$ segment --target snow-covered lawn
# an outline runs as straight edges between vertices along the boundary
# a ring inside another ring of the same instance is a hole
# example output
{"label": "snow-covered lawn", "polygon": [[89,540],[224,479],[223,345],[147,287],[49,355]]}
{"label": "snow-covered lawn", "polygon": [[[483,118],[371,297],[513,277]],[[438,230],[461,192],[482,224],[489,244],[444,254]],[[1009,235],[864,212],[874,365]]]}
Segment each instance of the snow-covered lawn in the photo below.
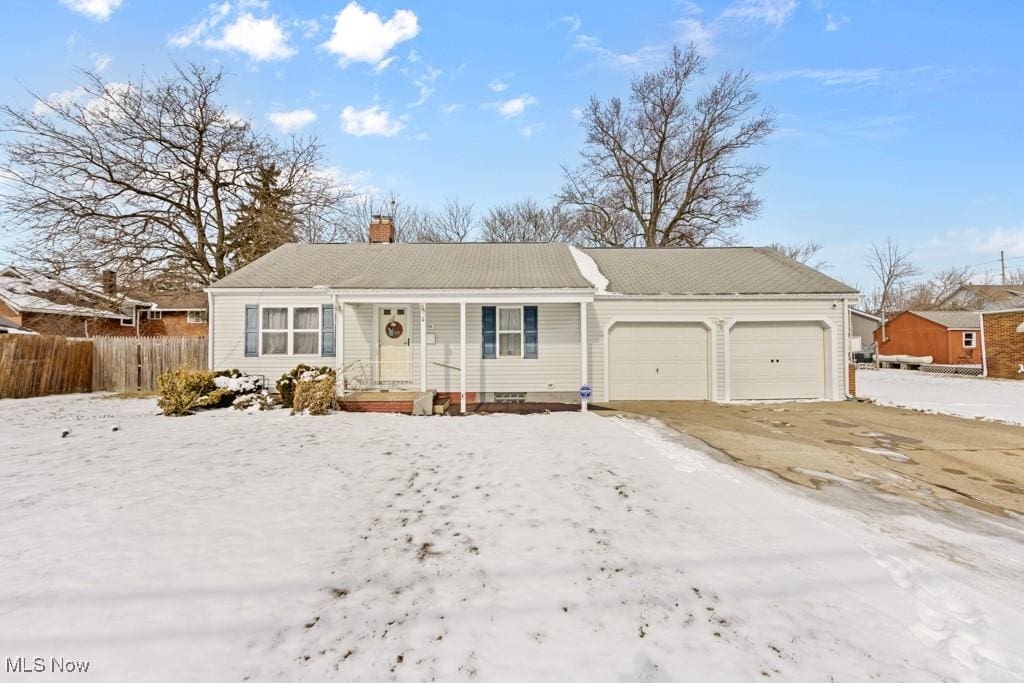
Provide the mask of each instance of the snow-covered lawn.
{"label": "snow-covered lawn", "polygon": [[995,420],[1024,425],[1024,381],[1004,380],[962,376],[947,376],[904,370],[879,370],[857,372],[857,396],[874,399],[878,403],[964,417]]}
{"label": "snow-covered lawn", "polygon": [[303,417],[223,411],[184,418],[154,417],[153,402],[75,396],[0,402],[0,656],[88,658],[93,680],[481,680],[619,681],[646,680],[1014,680],[1024,672],[1024,536],[1019,522],[966,511],[954,517],[863,492],[851,508],[825,502],[842,489],[812,492],[684,447],[658,424],[580,414],[439,418],[362,414]]}

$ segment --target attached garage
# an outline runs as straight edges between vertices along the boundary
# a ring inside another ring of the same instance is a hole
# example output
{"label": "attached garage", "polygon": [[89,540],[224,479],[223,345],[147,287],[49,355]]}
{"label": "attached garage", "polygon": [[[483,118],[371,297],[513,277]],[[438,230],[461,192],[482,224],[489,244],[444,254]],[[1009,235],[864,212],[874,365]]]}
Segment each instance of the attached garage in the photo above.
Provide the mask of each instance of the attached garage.
{"label": "attached garage", "polygon": [[710,398],[710,354],[709,333],[704,324],[672,322],[617,322],[610,329],[608,338],[609,350],[608,362],[611,400],[706,400]]}
{"label": "attached garage", "polygon": [[820,322],[814,321],[737,322],[729,332],[729,356],[730,398],[734,400],[778,399],[817,399],[826,397],[826,331]]}

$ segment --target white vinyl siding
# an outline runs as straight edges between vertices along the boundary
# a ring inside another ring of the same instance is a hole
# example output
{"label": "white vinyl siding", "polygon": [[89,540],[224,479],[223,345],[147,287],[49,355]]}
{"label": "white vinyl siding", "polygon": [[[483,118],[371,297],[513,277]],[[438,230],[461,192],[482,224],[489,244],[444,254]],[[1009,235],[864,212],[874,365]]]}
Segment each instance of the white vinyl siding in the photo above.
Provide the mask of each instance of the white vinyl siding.
{"label": "white vinyl siding", "polygon": [[[538,357],[529,359],[518,357],[481,359],[481,304],[466,305],[467,392],[576,392],[580,386],[579,304],[565,304],[538,304]],[[287,307],[317,306],[333,303],[329,293],[284,293],[262,294],[217,292],[212,298],[214,324],[210,336],[213,346],[213,369],[234,368],[266,376],[272,382],[299,363],[336,366],[339,358],[308,354],[250,357],[244,356],[244,316],[246,304]],[[427,384],[430,389],[453,392],[459,391],[459,304],[428,304],[426,314],[428,336],[432,334],[434,342],[427,345]],[[344,363],[375,361],[377,355],[374,305],[370,304],[346,304],[344,316]],[[408,309],[412,386],[418,388],[420,341],[419,305],[395,301]],[[340,339],[336,350],[339,355],[342,351]]]}
{"label": "white vinyl siding", "polygon": [[[317,366],[334,366],[336,358],[332,357],[321,357],[318,352],[309,354],[245,356],[245,305],[250,304],[259,305],[261,309],[272,308],[318,307],[324,304],[330,304],[332,300],[328,293],[252,293],[216,292],[211,298],[211,313],[214,322],[209,331],[209,339],[213,346],[212,369],[217,370],[236,368],[246,372],[265,376],[272,385],[280,376],[300,363]],[[259,318],[262,325],[262,310]],[[319,351],[319,339],[316,346]]]}

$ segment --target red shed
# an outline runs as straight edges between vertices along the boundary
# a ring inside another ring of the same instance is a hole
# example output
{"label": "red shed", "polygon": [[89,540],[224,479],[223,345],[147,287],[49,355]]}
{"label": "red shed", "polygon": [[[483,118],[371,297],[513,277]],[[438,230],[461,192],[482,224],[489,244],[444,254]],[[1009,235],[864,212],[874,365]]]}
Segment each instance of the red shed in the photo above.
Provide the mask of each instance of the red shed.
{"label": "red shed", "polygon": [[[880,355],[891,356],[931,356],[935,364],[981,364],[980,315],[976,312],[946,311],[905,311],[886,322],[885,326],[877,329],[874,334]],[[885,341],[881,337],[883,328],[886,335]]]}

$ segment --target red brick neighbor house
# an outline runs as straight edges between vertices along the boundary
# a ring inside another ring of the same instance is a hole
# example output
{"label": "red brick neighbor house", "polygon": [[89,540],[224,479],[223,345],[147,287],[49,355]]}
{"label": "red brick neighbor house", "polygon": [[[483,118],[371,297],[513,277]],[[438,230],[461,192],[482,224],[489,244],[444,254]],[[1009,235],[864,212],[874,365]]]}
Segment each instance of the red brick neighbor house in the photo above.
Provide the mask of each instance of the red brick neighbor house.
{"label": "red brick neighbor house", "polygon": [[1024,380],[1024,307],[1016,309],[988,311],[982,313],[985,374],[989,377]]}
{"label": "red brick neighbor house", "polygon": [[131,297],[149,302],[151,307],[138,310],[138,318],[139,334],[143,336],[206,336],[208,328],[207,295],[202,292],[173,293],[169,292],[144,292],[132,290]]}
{"label": "red brick neighbor house", "polygon": [[880,356],[894,356],[931,357],[934,364],[965,365],[982,365],[980,315],[976,312],[954,311],[906,311],[889,320],[875,331],[874,335]]}
{"label": "red brick neighbor house", "polygon": [[41,334],[75,337],[116,336],[133,336],[137,334],[134,319],[134,309],[146,303],[107,295],[100,289],[81,285],[62,278],[25,268],[9,266],[0,271],[0,316],[22,327]]}
{"label": "red brick neighbor house", "polygon": [[30,269],[10,266],[0,270],[0,316],[16,326],[41,334],[75,337],[116,336],[205,336],[207,331],[206,296],[203,292],[172,293],[160,292],[119,291],[114,274],[109,271],[103,273],[102,287],[93,287]]}

